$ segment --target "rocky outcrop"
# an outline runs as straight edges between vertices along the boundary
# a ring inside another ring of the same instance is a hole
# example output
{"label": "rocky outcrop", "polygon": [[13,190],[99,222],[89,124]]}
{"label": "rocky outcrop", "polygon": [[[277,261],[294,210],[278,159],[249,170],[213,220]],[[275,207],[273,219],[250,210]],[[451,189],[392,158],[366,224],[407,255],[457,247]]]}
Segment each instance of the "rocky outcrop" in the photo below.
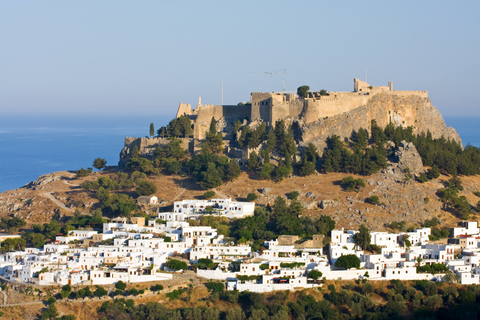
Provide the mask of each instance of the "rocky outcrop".
{"label": "rocky outcrop", "polygon": [[[118,165],[120,169],[124,169],[130,158],[131,158],[132,152],[135,148],[137,150],[139,155],[148,159],[153,159],[156,147],[166,146],[171,140],[166,138],[154,137],[137,138],[131,137],[126,137],[124,147],[120,153],[120,159]],[[185,150],[189,150],[189,144],[191,143],[191,139],[182,139],[181,145]]]}
{"label": "rocky outcrop", "polygon": [[330,117],[323,118],[305,125],[301,119],[297,121],[297,128],[296,136],[303,146],[309,143],[315,144],[321,153],[326,145],[326,138],[332,135],[337,135],[342,138],[350,138],[352,131],[356,131],[362,128],[370,130],[371,122],[374,118],[378,125],[383,128],[390,122],[396,125],[405,127],[412,126],[415,134],[430,131],[434,139],[442,137],[454,140],[461,144],[461,140],[457,132],[452,127],[447,127],[438,109],[431,105],[429,98],[418,96],[414,94],[407,96],[398,95],[394,92],[388,92],[380,93],[370,98],[364,106],[360,106],[350,111]]}
{"label": "rocky outcrop", "polygon": [[396,158],[397,162],[397,167],[404,171],[407,167],[410,172],[417,175],[424,172],[423,163],[421,157],[416,148],[412,142],[407,143],[406,141],[402,141],[398,147],[397,151],[395,153]]}
{"label": "rocky outcrop", "polygon": [[49,173],[51,174],[46,174],[41,176],[36,179],[38,180],[32,181],[30,182],[25,185],[24,188],[35,190],[40,189],[45,185],[54,181],[57,181],[62,179],[63,178],[59,175],[55,173]]}

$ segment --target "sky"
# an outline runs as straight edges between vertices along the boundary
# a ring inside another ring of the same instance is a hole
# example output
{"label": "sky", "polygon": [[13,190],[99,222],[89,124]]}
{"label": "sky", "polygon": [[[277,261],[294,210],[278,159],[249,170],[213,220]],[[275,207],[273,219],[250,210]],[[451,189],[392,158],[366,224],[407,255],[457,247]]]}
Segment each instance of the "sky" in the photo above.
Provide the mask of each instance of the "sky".
{"label": "sky", "polygon": [[12,114],[117,114],[174,115],[180,102],[196,104],[200,95],[204,104],[222,104],[222,80],[224,105],[249,101],[251,91],[282,91],[282,72],[285,76],[285,89],[292,92],[302,85],[309,85],[312,90],[353,91],[353,78],[366,79],[373,86],[385,85],[392,80],[395,90],[427,90],[433,104],[446,116],[480,116],[480,105],[476,80],[480,72],[480,1],[287,1],[224,1],[171,1],[149,0],[137,1],[109,0],[55,1],[1,0],[0,5],[0,116]]}

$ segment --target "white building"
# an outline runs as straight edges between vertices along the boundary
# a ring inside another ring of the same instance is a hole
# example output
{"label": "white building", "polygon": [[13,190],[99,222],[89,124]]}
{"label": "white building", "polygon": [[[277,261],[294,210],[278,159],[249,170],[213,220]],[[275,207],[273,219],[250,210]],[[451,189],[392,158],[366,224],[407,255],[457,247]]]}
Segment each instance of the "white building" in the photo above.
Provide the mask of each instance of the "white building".
{"label": "white building", "polygon": [[254,214],[255,206],[255,202],[239,202],[231,201],[231,197],[227,199],[196,200],[183,200],[174,202],[174,213],[198,214],[203,213],[214,214],[231,218],[243,218]]}

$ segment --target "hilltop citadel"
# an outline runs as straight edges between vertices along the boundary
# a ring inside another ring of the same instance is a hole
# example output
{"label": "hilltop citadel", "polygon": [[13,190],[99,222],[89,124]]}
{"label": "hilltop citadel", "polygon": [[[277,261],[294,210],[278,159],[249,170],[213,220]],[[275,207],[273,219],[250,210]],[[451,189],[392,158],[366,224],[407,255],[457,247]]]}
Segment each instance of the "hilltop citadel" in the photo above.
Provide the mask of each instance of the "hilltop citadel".
{"label": "hilltop citadel", "polygon": [[[217,131],[221,132],[226,145],[232,138],[234,122],[238,121],[255,128],[261,121],[273,127],[277,121],[283,120],[292,127],[297,144],[302,147],[311,142],[322,152],[327,137],[335,134],[342,138],[349,137],[353,131],[363,128],[370,130],[371,120],[375,119],[380,128],[391,122],[396,126],[413,127],[415,134],[430,131],[434,139],[444,137],[461,143],[460,137],[453,128],[447,127],[439,111],[432,105],[427,91],[403,91],[393,90],[393,83],[388,81],[388,86],[373,86],[358,79],[354,79],[354,90],[350,92],[308,92],[307,97],[301,98],[296,93],[286,92],[252,92],[250,103],[235,105],[215,105],[203,104],[200,97],[195,110],[190,104],[180,103],[176,117],[186,116],[191,119],[193,126],[193,136],[183,140],[183,146],[191,152],[199,151],[199,146],[209,128],[212,117],[217,121]],[[144,157],[152,153],[155,146],[167,144],[168,140],[161,138],[135,138],[127,137],[121,154],[120,167],[123,167],[132,148],[136,146]],[[248,152],[233,152],[236,150],[228,150],[233,158],[245,158]]]}

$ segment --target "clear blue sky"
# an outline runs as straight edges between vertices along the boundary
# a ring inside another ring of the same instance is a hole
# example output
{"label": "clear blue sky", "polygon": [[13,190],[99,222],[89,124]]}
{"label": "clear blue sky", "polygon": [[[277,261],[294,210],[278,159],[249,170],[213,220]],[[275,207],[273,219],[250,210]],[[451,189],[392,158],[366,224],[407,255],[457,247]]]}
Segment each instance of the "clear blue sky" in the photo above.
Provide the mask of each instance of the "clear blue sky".
{"label": "clear blue sky", "polygon": [[0,115],[11,113],[61,113],[106,114],[110,112],[161,115],[173,115],[181,101],[195,105],[200,95],[204,104],[221,104],[221,78],[224,82],[224,104],[233,104],[249,100],[251,91],[282,91],[282,75],[268,75],[261,72],[278,72],[286,69],[286,89],[294,92],[299,85],[309,85],[312,90],[352,91],[354,77],[364,80],[366,65],[368,69],[368,82],[373,85],[385,85],[391,80],[397,90],[428,90],[433,104],[445,115],[480,115],[478,79],[480,72],[480,1],[247,1],[106,1],[30,1],[4,0],[0,3]]}

